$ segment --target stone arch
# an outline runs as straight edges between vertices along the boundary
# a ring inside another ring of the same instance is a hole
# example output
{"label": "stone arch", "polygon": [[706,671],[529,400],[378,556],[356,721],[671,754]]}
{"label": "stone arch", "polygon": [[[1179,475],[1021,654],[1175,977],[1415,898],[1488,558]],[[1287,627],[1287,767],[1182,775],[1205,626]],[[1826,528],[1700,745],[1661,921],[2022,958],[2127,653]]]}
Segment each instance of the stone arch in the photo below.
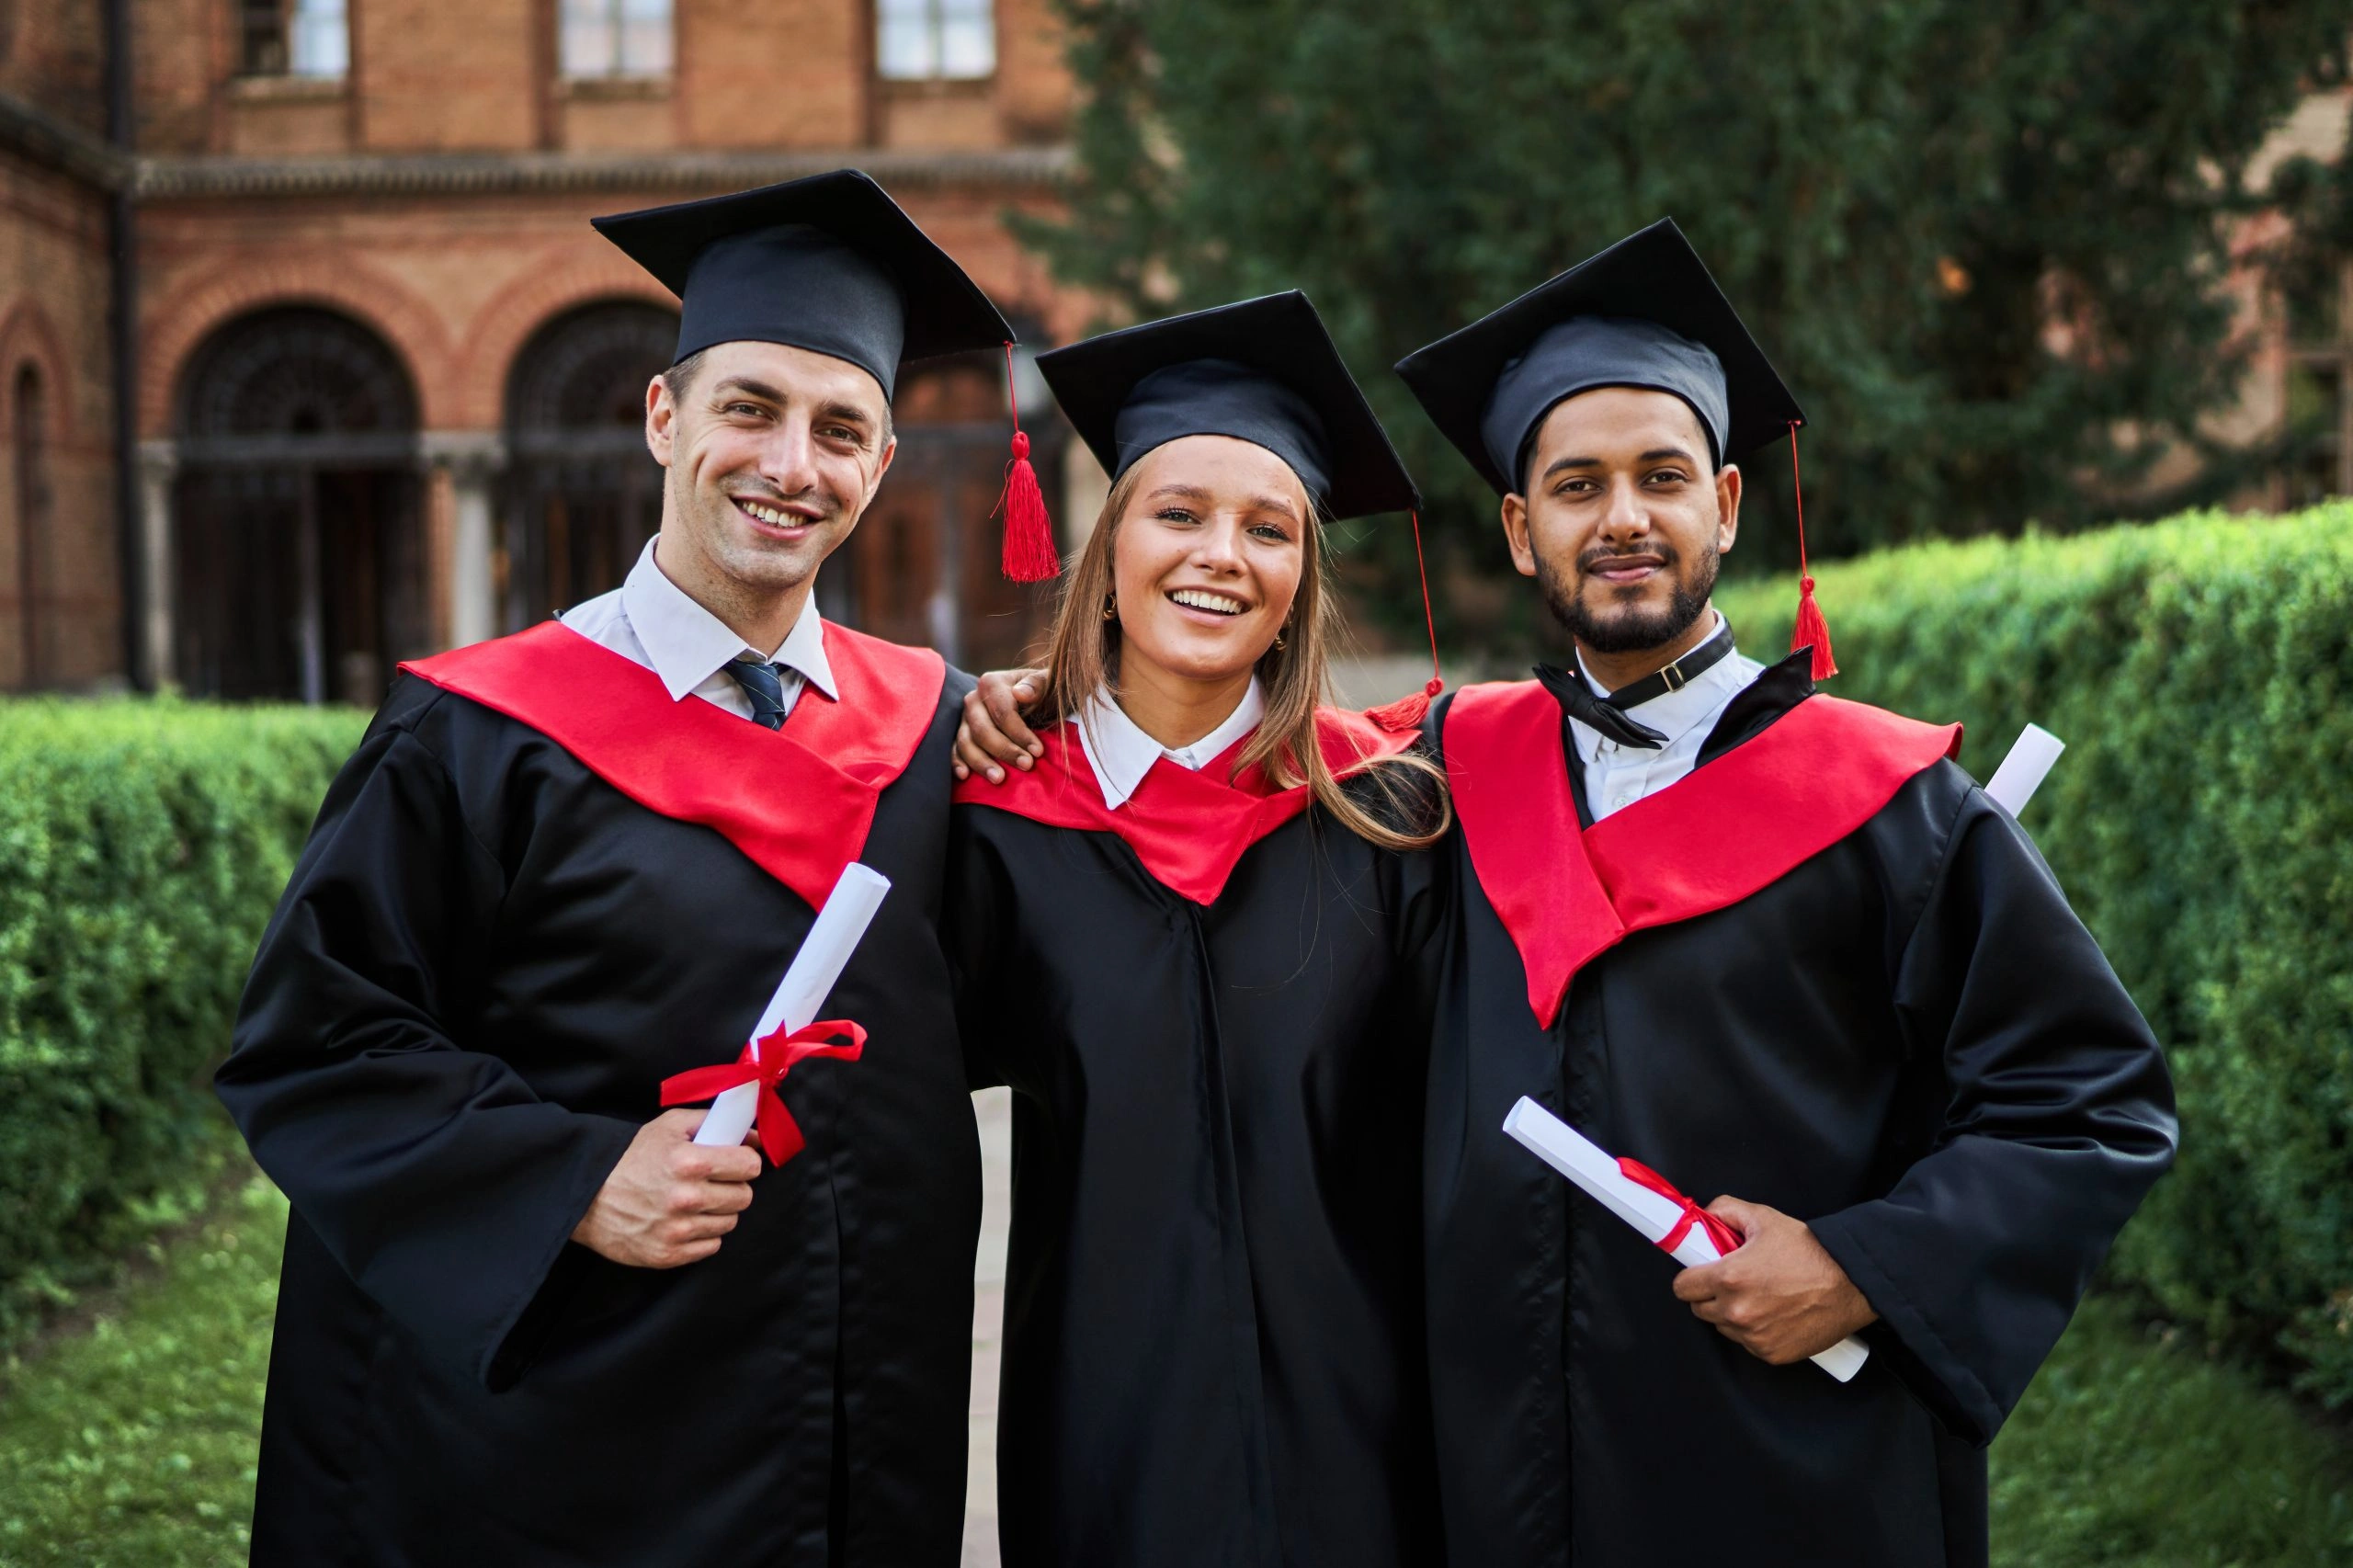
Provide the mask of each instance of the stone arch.
{"label": "stone arch", "polygon": [[503,512],[507,568],[500,609],[501,625],[511,631],[619,585],[662,520],[662,471],[645,447],[642,410],[646,383],[671,362],[678,314],[669,301],[605,295],[550,316],[513,356],[505,394],[504,436],[507,455]]}
{"label": "stone arch", "polygon": [[347,253],[312,253],[280,256],[214,271],[162,297],[144,313],[137,421],[142,437],[170,436],[184,379],[193,354],[221,329],[257,311],[272,307],[314,307],[347,316],[371,331],[394,354],[416,395],[419,425],[425,428],[444,427],[449,335],[438,313],[400,283]]}
{"label": "stone arch", "polygon": [[352,312],[278,298],[228,318],[184,352],[178,384],[165,390],[178,462],[172,508],[175,628],[172,665],[191,692],[208,697],[340,701],[372,707],[400,661],[430,651],[430,571],[420,496],[419,395],[410,369],[392,342]]}
{"label": "stone arch", "polygon": [[516,281],[494,296],[475,313],[464,335],[460,359],[451,378],[463,390],[451,393],[465,400],[464,428],[485,428],[500,424],[517,358],[537,336],[561,318],[586,307],[608,303],[644,303],[676,312],[677,300],[633,262],[598,242],[607,255],[581,255],[576,246],[559,247],[532,259]]}

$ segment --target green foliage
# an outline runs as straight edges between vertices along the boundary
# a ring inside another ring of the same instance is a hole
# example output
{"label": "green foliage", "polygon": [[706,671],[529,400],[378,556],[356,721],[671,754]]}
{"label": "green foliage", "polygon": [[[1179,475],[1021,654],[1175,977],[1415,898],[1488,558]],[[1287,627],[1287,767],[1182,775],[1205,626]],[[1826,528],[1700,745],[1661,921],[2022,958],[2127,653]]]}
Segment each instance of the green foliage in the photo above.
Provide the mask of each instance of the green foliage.
{"label": "green foliage", "polygon": [[208,1070],[225,1050],[234,1006],[259,935],[334,769],[356,742],[360,716],[124,700],[95,703],[23,701],[0,704],[0,1345],[111,1268],[113,1256],[153,1227],[185,1216],[218,1170],[224,1125],[209,1090]]}
{"label": "green foliage", "polygon": [[[1827,555],[1915,538],[2084,524],[2106,515],[2168,441],[2204,449],[2197,416],[2234,398],[2244,357],[2227,339],[2228,218],[2251,205],[2237,174],[2302,92],[2341,73],[2347,40],[2342,0],[1817,0],[1802,6],[1730,6],[1696,0],[1366,0],[1344,7],[1293,0],[1062,0],[1085,100],[1074,128],[1078,164],[1068,221],[1025,225],[1062,277],[1142,317],[1299,286],[1314,298],[1430,494],[1440,584],[1504,570],[1492,543],[1494,502],[1386,371],[1387,364],[1663,214],[1681,222],[1808,409],[1813,545]],[[1350,567],[1383,612],[1413,619],[1412,555],[1400,529],[1367,529]],[[1763,454],[1750,490],[1748,562],[1794,560],[1780,459]],[[1455,634],[1525,641],[1529,597],[1446,594]]]}
{"label": "green foliage", "polygon": [[169,1247],[146,1246],[161,1275],[142,1281],[87,1334],[63,1342],[29,1366],[11,1367],[0,1386],[0,1568],[190,1568],[244,1562],[247,1556],[258,1433],[288,1206],[239,1152],[233,1158],[247,1176],[232,1199]]}
{"label": "green foliage", "polygon": [[[2109,1268],[2214,1344],[2280,1360],[2331,1405],[2353,1401],[2353,503],[2274,519],[2204,516],[2061,539],[1930,544],[1881,553],[1817,574],[1842,673],[1830,689],[1927,719],[1966,722],[1966,763],[1984,778],[2029,720],[2066,740],[2069,751],[2025,813],[2026,824],[2166,1046],[2180,1093],[2184,1134],[2179,1165],[2124,1234]],[[1753,650],[1787,645],[1795,592],[1786,580],[1731,586],[1718,599]]]}
{"label": "green foliage", "polygon": [[2177,1335],[2144,1331],[2120,1301],[2098,1297],[2087,1301],[1990,1451],[1993,1561],[2006,1568],[2329,1568],[2353,1559],[2353,1455],[2282,1395],[2258,1391],[2231,1369],[2191,1354]]}

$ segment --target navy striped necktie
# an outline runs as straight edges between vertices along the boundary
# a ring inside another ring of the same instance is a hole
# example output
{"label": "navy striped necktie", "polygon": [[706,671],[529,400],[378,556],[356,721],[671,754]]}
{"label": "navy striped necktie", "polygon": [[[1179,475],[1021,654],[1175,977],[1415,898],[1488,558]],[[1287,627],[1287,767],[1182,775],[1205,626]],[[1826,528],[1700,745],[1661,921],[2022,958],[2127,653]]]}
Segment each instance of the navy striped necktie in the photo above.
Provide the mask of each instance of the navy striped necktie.
{"label": "navy striped necktie", "polygon": [[726,673],[736,681],[751,703],[753,721],[772,731],[779,730],[786,713],[784,696],[784,665],[734,659],[724,666]]}

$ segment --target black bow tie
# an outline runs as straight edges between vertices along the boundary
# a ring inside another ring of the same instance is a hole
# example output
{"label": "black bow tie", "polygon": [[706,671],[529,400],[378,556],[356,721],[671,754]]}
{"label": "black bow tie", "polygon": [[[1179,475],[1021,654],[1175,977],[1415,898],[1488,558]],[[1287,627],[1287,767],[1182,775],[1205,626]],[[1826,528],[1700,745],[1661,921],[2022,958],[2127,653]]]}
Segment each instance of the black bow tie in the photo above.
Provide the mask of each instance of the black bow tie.
{"label": "black bow tie", "polygon": [[1681,687],[1731,653],[1733,643],[1728,622],[1721,625],[1716,634],[1677,660],[1604,698],[1595,693],[1579,670],[1539,665],[1534,670],[1538,679],[1555,698],[1566,714],[1620,744],[1636,749],[1659,749],[1668,737],[1631,718],[1626,710]]}

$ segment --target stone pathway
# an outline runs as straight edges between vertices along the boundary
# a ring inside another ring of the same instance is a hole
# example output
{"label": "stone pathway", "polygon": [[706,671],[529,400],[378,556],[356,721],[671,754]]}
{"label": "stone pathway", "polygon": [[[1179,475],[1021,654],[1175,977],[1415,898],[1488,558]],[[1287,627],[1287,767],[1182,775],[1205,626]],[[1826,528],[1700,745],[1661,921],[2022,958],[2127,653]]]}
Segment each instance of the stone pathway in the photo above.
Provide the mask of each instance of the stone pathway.
{"label": "stone pathway", "polygon": [[974,1102],[981,1137],[983,1183],[983,1214],[976,1260],[968,1495],[962,1568],[999,1568],[996,1520],[995,1448],[999,1352],[1003,1316],[1010,1200],[1010,1090],[1000,1088],[976,1093]]}

